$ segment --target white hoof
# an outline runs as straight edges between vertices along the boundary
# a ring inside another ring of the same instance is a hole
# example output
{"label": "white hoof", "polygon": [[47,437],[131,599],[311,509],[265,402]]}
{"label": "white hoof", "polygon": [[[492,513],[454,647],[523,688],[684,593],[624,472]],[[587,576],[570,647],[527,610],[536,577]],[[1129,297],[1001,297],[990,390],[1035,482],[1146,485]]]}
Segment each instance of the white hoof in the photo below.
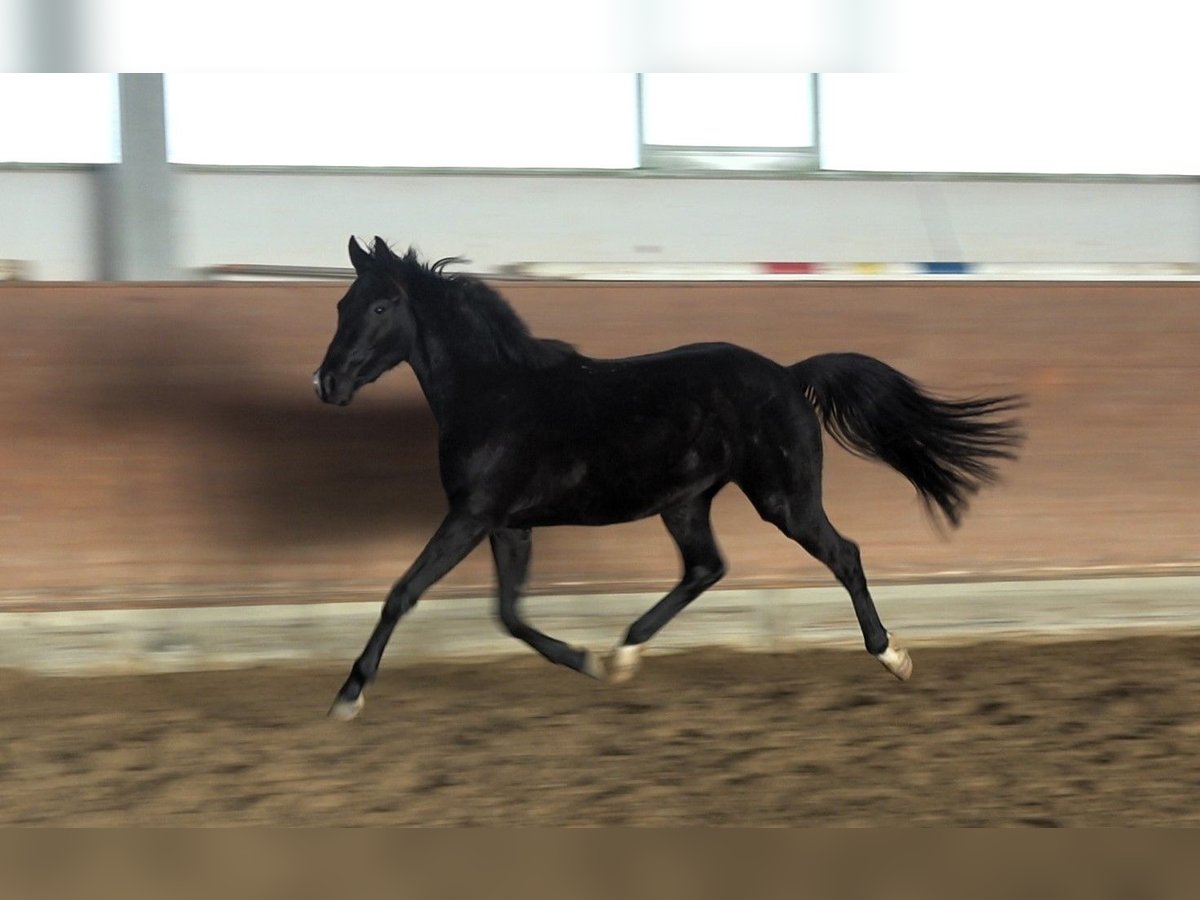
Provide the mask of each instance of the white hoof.
{"label": "white hoof", "polygon": [[609,679],[610,683],[619,684],[629,681],[635,674],[640,666],[640,658],[644,645],[636,644],[634,645],[619,645],[613,652],[611,661],[612,669]]}
{"label": "white hoof", "polygon": [[908,681],[912,674],[913,666],[911,657],[908,651],[896,645],[890,633],[888,648],[882,653],[876,655],[877,659],[897,678],[902,681]]}
{"label": "white hoof", "polygon": [[605,667],[602,660],[592,651],[586,650],[583,665],[581,669],[582,673],[597,680],[604,680],[606,675]]}
{"label": "white hoof", "polygon": [[364,706],[365,700],[362,693],[352,701],[338,700],[333,704],[328,713],[329,718],[339,721],[349,721],[354,719],[359,713]]}

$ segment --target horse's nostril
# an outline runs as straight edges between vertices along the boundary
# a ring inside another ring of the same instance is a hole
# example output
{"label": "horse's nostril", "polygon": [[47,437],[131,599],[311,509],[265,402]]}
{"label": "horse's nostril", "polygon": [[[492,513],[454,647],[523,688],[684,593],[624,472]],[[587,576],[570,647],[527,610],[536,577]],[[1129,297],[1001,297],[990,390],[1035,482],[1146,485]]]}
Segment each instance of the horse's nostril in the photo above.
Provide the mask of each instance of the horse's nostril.
{"label": "horse's nostril", "polygon": [[313,376],[313,385],[318,397],[324,401],[328,401],[334,392],[335,382],[334,376],[330,373],[317,370]]}

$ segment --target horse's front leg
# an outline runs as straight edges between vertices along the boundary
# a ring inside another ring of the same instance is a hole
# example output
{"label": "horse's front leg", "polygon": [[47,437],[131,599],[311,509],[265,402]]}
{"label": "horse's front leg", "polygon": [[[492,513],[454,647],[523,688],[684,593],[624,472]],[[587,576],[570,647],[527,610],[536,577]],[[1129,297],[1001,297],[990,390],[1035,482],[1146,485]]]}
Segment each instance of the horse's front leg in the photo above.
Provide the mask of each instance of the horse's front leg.
{"label": "horse's front leg", "polygon": [[363,706],[363,688],[374,679],[387,643],[399,619],[413,607],[425,590],[446,574],[477,546],[488,531],[488,526],[472,516],[451,511],[407,572],[391,589],[383,606],[380,619],[337,696],[328,714],[333,718],[347,720],[354,718]]}

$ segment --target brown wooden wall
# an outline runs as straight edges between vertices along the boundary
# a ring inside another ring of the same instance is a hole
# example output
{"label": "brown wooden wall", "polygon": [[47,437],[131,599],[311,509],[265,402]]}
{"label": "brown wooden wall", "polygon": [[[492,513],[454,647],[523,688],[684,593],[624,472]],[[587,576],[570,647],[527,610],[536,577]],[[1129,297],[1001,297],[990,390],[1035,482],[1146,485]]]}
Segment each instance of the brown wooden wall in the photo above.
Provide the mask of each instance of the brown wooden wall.
{"label": "brown wooden wall", "polygon": [[[314,398],[309,379],[331,335],[340,284],[223,284],[204,285],[0,285],[0,601],[9,608],[145,602],[247,602],[257,599],[316,599],[352,589],[382,590],[410,561],[444,510],[435,465],[435,431],[410,370],[392,372],[343,410],[324,406]],[[1001,486],[980,495],[962,529],[944,540],[929,527],[909,485],[891,470],[852,458],[827,442],[826,506],[838,529],[858,541],[873,580],[1027,577],[1075,572],[1195,570],[1200,565],[1200,285],[1189,283],[772,283],[746,284],[502,283],[501,288],[538,334],[565,338],[593,355],[626,355],[698,340],[731,340],[787,363],[818,352],[853,349],[877,356],[933,387],[960,394],[1019,391],[1028,395],[1028,446]],[[535,535],[533,590],[656,589],[673,581],[678,562],[660,523],[656,520],[604,529],[551,529]],[[727,586],[827,584],[828,573],[758,519],[732,487],[717,500],[716,531],[731,565]],[[441,593],[473,594],[491,589],[490,561],[481,549],[443,583]]]}

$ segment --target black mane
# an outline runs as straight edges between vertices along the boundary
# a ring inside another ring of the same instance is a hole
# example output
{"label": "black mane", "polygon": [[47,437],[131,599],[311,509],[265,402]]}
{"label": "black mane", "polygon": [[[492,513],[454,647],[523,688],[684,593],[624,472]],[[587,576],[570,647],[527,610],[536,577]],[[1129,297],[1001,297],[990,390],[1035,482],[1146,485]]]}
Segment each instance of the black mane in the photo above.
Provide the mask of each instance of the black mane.
{"label": "black mane", "polygon": [[403,286],[417,306],[422,319],[440,333],[451,337],[456,348],[464,350],[478,363],[507,363],[535,369],[550,368],[577,354],[567,342],[534,337],[524,322],[501,295],[477,277],[463,273],[445,273],[446,266],[465,261],[458,257],[446,257],[429,264],[421,262],[412,247],[401,257],[385,247],[375,246],[372,255],[392,278]]}

